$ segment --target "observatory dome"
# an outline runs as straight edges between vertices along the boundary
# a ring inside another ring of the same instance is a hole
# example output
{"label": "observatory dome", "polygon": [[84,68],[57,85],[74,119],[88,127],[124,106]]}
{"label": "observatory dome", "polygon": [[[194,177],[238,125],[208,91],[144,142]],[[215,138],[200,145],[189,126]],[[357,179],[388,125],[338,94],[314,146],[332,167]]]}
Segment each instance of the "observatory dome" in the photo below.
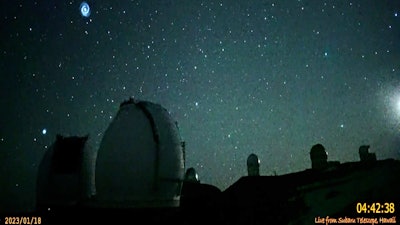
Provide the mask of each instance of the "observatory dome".
{"label": "observatory dome", "polygon": [[248,156],[247,160],[248,176],[259,176],[259,171],[260,161],[257,155],[253,153]]}
{"label": "observatory dome", "polygon": [[92,197],[95,193],[95,186],[93,177],[95,164],[95,151],[89,141],[89,136],[69,136],[57,135],[54,143],[49,148],[44,155],[39,165],[37,177],[36,190],[36,206],[38,210],[42,210],[55,207],[72,207]]}
{"label": "observatory dome", "polygon": [[105,132],[98,151],[95,176],[96,188],[96,202],[104,207],[130,208],[141,207],[172,207],[179,206],[180,192],[184,174],[184,144],[181,140],[177,124],[172,118],[166,109],[157,104],[145,101],[136,101],[131,99],[122,103],[117,114]]}

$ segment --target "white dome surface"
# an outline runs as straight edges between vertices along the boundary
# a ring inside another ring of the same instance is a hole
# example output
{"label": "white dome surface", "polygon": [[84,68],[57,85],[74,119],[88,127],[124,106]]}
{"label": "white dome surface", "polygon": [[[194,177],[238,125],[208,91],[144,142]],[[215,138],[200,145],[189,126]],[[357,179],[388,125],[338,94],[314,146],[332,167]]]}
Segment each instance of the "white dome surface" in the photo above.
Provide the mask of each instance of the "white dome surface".
{"label": "white dome surface", "polygon": [[176,122],[172,119],[168,111],[159,105],[149,102],[136,102],[132,100],[122,103],[116,116],[107,129],[102,140],[97,156],[95,178],[97,194],[96,201],[100,206],[109,207],[166,207],[179,206],[179,200],[184,171],[184,151]]}

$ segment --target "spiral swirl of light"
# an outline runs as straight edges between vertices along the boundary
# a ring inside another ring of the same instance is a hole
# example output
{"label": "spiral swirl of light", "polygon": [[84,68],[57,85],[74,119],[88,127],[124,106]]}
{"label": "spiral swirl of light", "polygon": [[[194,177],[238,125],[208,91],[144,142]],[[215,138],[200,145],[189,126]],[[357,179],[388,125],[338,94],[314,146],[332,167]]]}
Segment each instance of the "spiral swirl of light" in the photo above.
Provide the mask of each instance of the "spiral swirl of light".
{"label": "spiral swirl of light", "polygon": [[79,8],[80,8],[81,15],[84,17],[89,17],[91,13],[90,8],[90,7],[87,2],[86,3],[85,1],[81,3]]}

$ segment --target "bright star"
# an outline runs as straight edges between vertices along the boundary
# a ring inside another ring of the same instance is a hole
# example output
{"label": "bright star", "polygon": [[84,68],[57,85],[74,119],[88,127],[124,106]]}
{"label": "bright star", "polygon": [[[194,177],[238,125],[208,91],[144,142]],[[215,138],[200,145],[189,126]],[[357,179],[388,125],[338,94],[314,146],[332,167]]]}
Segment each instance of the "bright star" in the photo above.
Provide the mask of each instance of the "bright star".
{"label": "bright star", "polygon": [[45,127],[42,131],[42,133],[44,136],[47,132],[47,129]]}

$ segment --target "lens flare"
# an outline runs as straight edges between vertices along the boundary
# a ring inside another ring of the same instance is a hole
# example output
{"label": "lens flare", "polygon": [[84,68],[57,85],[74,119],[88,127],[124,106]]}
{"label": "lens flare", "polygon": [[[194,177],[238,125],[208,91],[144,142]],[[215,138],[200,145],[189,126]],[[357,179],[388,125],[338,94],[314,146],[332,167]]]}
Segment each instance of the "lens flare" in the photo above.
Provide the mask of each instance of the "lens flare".
{"label": "lens flare", "polygon": [[393,101],[395,109],[398,115],[400,116],[400,94],[398,94],[395,96],[394,97]]}

